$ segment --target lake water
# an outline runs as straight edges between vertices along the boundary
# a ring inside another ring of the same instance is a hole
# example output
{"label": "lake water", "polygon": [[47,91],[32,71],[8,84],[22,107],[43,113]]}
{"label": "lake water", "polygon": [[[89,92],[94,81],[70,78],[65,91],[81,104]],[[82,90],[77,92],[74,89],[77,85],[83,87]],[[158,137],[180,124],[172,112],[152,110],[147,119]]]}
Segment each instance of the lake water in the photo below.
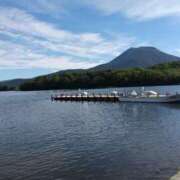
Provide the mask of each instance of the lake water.
{"label": "lake water", "polygon": [[[179,170],[180,166],[180,104],[147,104],[125,103],[100,103],[86,102],[82,103],[78,102],[50,102],[50,95],[54,92],[46,91],[42,92],[4,92],[0,93],[0,179],[5,180],[84,180],[98,180],[102,179],[109,180],[167,180]],[[161,87],[149,88],[164,92],[168,91],[173,92],[180,91],[180,86],[171,86],[167,87]]]}

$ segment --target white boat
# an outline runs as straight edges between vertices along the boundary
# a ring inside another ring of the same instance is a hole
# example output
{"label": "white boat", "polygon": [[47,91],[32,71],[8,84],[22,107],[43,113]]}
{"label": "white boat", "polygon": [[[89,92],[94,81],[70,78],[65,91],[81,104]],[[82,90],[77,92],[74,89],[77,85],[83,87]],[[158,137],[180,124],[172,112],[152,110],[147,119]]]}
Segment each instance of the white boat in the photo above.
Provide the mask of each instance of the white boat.
{"label": "white boat", "polygon": [[119,97],[119,101],[122,102],[134,102],[151,103],[180,103],[180,94],[171,95],[167,94],[166,95],[162,95],[154,91],[145,91],[143,87],[142,92],[138,94],[134,89],[131,93],[124,95],[120,95]]}

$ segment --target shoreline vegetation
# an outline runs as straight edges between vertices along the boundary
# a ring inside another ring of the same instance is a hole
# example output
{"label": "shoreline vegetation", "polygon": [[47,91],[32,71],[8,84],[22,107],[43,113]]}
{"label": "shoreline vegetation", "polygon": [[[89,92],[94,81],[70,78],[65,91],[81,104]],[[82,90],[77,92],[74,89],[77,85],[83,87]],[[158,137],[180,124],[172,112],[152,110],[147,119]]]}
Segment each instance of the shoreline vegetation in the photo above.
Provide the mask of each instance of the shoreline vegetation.
{"label": "shoreline vegetation", "polygon": [[1,86],[0,84],[0,91],[12,91],[16,89],[13,87],[3,86],[5,85]]}
{"label": "shoreline vegetation", "polygon": [[10,90],[31,91],[40,90],[46,90],[69,89],[80,89],[78,88],[85,89],[99,88],[118,87],[123,87],[140,86],[171,85],[175,85],[180,83],[180,62],[173,62],[162,64],[157,65],[147,68],[135,68],[115,70],[94,71],[88,70],[72,72],[56,73],[50,76],[41,76],[33,79],[21,84],[20,86],[12,88],[7,86],[1,87],[0,85],[0,91],[3,90],[5,91]]}

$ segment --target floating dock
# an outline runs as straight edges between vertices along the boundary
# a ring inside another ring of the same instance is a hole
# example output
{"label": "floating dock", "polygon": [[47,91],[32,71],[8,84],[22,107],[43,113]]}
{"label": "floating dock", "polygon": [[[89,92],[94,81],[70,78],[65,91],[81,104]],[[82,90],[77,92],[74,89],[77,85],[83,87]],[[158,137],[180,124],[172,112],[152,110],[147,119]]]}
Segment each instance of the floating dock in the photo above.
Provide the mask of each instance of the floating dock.
{"label": "floating dock", "polygon": [[51,100],[54,101],[91,101],[95,102],[97,101],[112,102],[118,102],[119,100],[119,96],[110,94],[101,94],[85,95],[66,95],[63,94],[59,95],[51,96]]}
{"label": "floating dock", "polygon": [[176,93],[175,95],[168,95],[158,94],[157,92],[153,91],[144,91],[144,90],[140,93],[139,94],[135,91],[134,90],[130,93],[126,93],[128,92],[123,93],[115,91],[112,91],[112,93],[94,93],[82,92],[73,94],[67,93],[66,95],[66,93],[58,95],[51,96],[51,100],[54,101],[85,101],[102,102],[100,101],[109,102],[127,102],[146,103],[180,103],[180,94]]}

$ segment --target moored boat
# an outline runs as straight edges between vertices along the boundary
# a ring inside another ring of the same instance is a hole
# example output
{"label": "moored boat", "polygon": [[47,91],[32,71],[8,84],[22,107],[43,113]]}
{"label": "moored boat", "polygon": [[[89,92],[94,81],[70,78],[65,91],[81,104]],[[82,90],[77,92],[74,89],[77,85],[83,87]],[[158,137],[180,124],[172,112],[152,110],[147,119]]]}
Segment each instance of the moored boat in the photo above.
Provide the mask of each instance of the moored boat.
{"label": "moored boat", "polygon": [[180,94],[176,93],[178,94],[172,95],[168,94],[164,95],[158,93],[154,91],[146,91],[145,92],[144,87],[139,94],[134,90],[129,94],[119,96],[119,101],[122,102],[134,102],[151,103],[180,103]]}

